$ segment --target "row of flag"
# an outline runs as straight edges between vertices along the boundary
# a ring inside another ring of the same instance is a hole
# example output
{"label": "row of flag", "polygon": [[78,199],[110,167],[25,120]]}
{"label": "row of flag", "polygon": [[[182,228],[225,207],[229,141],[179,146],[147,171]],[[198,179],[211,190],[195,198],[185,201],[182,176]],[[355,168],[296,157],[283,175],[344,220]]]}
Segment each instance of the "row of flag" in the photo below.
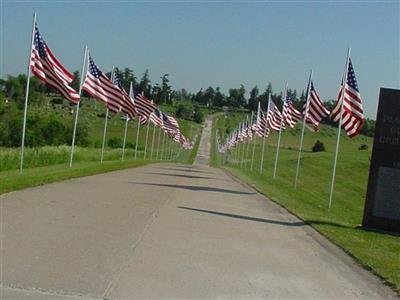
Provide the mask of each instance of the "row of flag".
{"label": "row of flag", "polygon": [[312,78],[313,71],[311,71],[307,87],[306,99],[303,104],[301,111],[296,108],[293,100],[287,96],[287,86],[284,94],[282,111],[280,111],[276,104],[272,101],[270,96],[265,110],[262,109],[259,101],[258,106],[257,114],[253,113],[249,120],[248,116],[228,135],[223,143],[217,137],[219,153],[224,153],[235,150],[237,155],[240,145],[247,141],[247,149],[242,148],[240,163],[241,166],[247,166],[247,162],[243,159],[246,151],[246,158],[249,150],[249,142],[254,138],[253,154],[251,160],[250,169],[253,169],[255,142],[256,137],[264,138],[263,143],[261,157],[261,161],[259,173],[262,174],[263,170],[263,162],[265,143],[266,138],[274,131],[279,133],[273,177],[276,178],[281,136],[282,131],[287,127],[294,128],[298,122],[302,121],[303,124],[299,148],[295,181],[294,184],[296,189],[299,175],[301,155],[303,144],[304,132],[305,126],[314,132],[318,132],[321,120],[325,118],[329,118],[338,123],[338,132],[329,200],[329,207],[331,207],[332,201],[338,151],[339,150],[340,130],[343,127],[350,139],[358,136],[365,121],[365,117],[363,111],[362,101],[356,79],[349,49],[346,61],[346,65],[339,91],[336,103],[332,111],[325,107],[316,90]]}
{"label": "row of flag", "polygon": [[[192,149],[193,143],[186,138],[182,133],[176,119],[166,113],[161,111],[157,105],[151,100],[146,98],[143,93],[133,93],[132,82],[129,93],[123,88],[120,80],[112,70],[110,78],[103,72],[99,69],[86,46],[85,49],[79,91],[77,91],[70,86],[74,77],[62,64],[56,57],[46,43],[40,33],[36,21],[36,15],[35,13],[33,23],[31,47],[31,51],[28,70],[27,89],[25,101],[24,119],[22,139],[21,160],[20,170],[22,173],[23,163],[23,157],[25,137],[27,103],[28,105],[29,82],[31,74],[35,75],[39,79],[56,90],[66,99],[76,105],[76,111],[71,153],[70,165],[72,165],[77,121],[82,91],[84,91],[105,105],[107,109],[105,124],[103,143],[102,156],[101,160],[103,159],[104,143],[106,132],[108,115],[109,111],[126,115],[126,125],[129,120],[138,119],[138,127],[142,124],[152,124],[156,127],[161,129],[165,134],[180,145],[184,149]],[[124,147],[126,138],[126,131],[125,129]],[[137,147],[138,141],[135,142]],[[147,131],[146,140],[148,135]]]}

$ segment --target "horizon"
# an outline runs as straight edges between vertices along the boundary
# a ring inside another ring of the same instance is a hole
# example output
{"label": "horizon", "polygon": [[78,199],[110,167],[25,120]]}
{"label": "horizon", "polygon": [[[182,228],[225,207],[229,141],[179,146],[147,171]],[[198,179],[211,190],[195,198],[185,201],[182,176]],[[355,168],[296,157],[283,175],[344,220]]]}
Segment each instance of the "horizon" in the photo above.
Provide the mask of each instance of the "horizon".
{"label": "horizon", "polygon": [[[38,14],[38,27],[46,42],[60,61],[72,72],[81,68],[84,45],[88,45],[95,61],[103,72],[110,71],[112,66],[131,68],[139,80],[145,70],[149,69],[152,86],[164,74],[169,74],[170,84],[174,90],[184,88],[193,94],[209,86],[218,87],[226,94],[229,88],[237,88],[243,83],[247,94],[257,84],[261,94],[270,82],[276,94],[284,89],[285,81],[300,94],[306,87],[310,69],[314,70],[314,84],[322,100],[336,99],[345,63],[347,47],[352,47],[352,59],[364,107],[366,117],[375,119],[379,92],[379,87],[399,88],[399,1],[334,3],[304,2],[205,2],[115,2],[59,2],[49,3],[41,1],[3,1],[1,5],[1,76],[26,74],[33,12]],[[347,21],[336,22],[340,18]]]}

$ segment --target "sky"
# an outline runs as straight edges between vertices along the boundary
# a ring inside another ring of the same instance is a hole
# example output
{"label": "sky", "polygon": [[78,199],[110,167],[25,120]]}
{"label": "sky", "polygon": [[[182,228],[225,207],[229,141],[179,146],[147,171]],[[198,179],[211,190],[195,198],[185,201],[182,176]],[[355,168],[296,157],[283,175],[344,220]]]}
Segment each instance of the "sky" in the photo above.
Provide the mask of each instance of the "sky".
{"label": "sky", "polygon": [[286,80],[291,88],[300,91],[306,88],[310,69],[314,71],[314,85],[323,100],[336,98],[345,65],[347,48],[351,46],[351,57],[367,117],[375,119],[380,87],[399,88],[400,72],[399,49],[400,31],[399,27],[400,1],[212,1],[13,1],[1,0],[0,76],[13,75],[26,72],[29,52],[33,12],[37,12],[38,26],[45,41],[62,63],[71,71],[80,70],[82,63],[84,46],[88,45],[91,54],[99,68],[105,72],[116,66],[121,68],[130,67],[139,78],[148,68],[153,83],[158,82],[163,74],[169,74],[171,84],[174,89],[184,88],[192,93],[210,86],[219,86],[224,92],[243,83],[247,91],[257,85],[261,93],[271,81],[274,92],[283,91]]}

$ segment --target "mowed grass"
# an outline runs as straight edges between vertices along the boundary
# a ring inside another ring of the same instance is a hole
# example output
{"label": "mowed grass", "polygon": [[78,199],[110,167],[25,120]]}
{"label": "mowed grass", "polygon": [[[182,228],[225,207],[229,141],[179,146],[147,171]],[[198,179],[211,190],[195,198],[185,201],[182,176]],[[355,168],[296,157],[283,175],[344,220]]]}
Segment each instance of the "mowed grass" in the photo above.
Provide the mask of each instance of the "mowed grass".
{"label": "mowed grass", "polygon": [[[78,127],[80,122],[87,123],[89,130],[89,145],[85,147],[75,146],[73,165],[71,169],[69,166],[71,145],[47,146],[32,148],[26,147],[24,153],[24,165],[23,174],[19,174],[20,154],[20,148],[0,148],[0,194],[29,187],[62,180],[121,169],[135,167],[157,162],[170,161],[185,163],[192,163],[197,152],[198,138],[193,150],[185,150],[169,138],[159,129],[153,126],[141,125],[139,129],[138,150],[135,154],[138,125],[138,120],[128,121],[127,144],[122,162],[122,148],[108,148],[107,141],[111,138],[119,138],[123,140],[125,122],[120,114],[112,115],[108,121],[106,144],[103,163],[100,163],[101,153],[101,145],[105,118],[100,115],[105,112],[104,106],[92,100],[85,99],[80,112]],[[201,135],[201,125],[190,121],[179,119],[180,130],[190,141]],[[73,116],[70,110],[59,107],[32,107],[30,112],[40,109],[50,114],[55,113],[61,115],[66,122],[73,122]],[[171,106],[164,109],[175,110]],[[148,136],[146,147],[146,134]]]}
{"label": "mowed grass", "polygon": [[[128,122],[128,127],[125,154],[125,159],[130,159],[135,157],[138,159],[152,159],[156,160],[165,159],[171,154],[171,146],[178,151],[177,145],[175,142],[171,145],[171,141],[160,129],[153,126],[139,125],[137,119]],[[78,127],[85,122],[89,130],[88,139],[88,145],[85,147],[76,146],[74,154],[74,163],[81,162],[89,162],[100,161],[104,126],[105,119],[104,116],[106,110],[104,105],[93,100],[84,99],[80,112],[78,123]],[[71,149],[70,145],[63,145],[59,146],[47,146],[32,148],[26,147],[24,153],[24,169],[45,166],[69,163]],[[122,148],[109,148],[108,141],[112,138],[118,138],[122,144],[124,136],[125,122],[121,114],[110,114],[107,128],[104,161],[110,161],[121,160],[122,156]],[[18,169],[20,161],[20,148],[0,148],[0,172],[8,170]],[[33,113],[38,110],[50,114],[59,114],[64,120],[64,122],[72,124],[73,120],[73,115],[70,109],[58,105],[54,107],[30,107],[29,113]],[[200,130],[201,125],[187,120],[179,119],[180,130],[190,141]],[[177,158],[177,151],[174,151],[175,157],[183,162],[188,162],[191,151],[181,150]],[[136,156],[135,154],[138,128],[139,128],[139,135]],[[163,110],[174,110],[173,107],[163,107]],[[146,135],[147,137],[147,147],[146,144]]]}
{"label": "mowed grass", "polygon": [[[362,136],[352,140],[342,135],[341,140],[333,202],[332,208],[328,210],[328,200],[337,132],[335,128],[324,125],[319,133],[312,133],[306,129],[304,141],[304,151],[302,155],[299,180],[297,189],[294,188],[294,182],[301,128],[285,131],[282,135],[276,180],[272,178],[275,159],[278,134],[272,133],[266,142],[263,170],[263,175],[259,173],[261,158],[261,139],[257,139],[253,167],[251,171],[251,156],[253,148],[253,141],[249,145],[249,150],[241,144],[239,153],[235,150],[225,156],[216,154],[214,145],[212,155],[212,164],[219,167],[225,161],[224,167],[236,176],[252,185],[271,199],[286,208],[309,224],[354,257],[363,265],[380,275],[390,285],[399,293],[400,287],[400,236],[368,231],[360,227],[362,221],[372,146],[372,139]],[[230,118],[220,117],[214,121],[214,138],[217,129],[224,137],[227,135],[226,128],[233,128],[244,116],[239,114],[230,114]],[[323,142],[326,148],[325,152],[312,153],[310,149],[317,139]],[[368,144],[368,150],[357,150],[361,144]],[[243,166],[239,167],[244,148],[245,155]]]}
{"label": "mowed grass", "polygon": [[0,172],[0,194],[23,189],[26,188],[69,179],[117,170],[142,166],[154,162],[150,160],[138,160],[136,161],[130,160],[128,161],[108,161],[101,164],[97,162],[81,162],[74,164],[72,168],[64,164],[62,165],[53,165],[49,166],[25,169],[22,175],[18,170],[13,170]]}

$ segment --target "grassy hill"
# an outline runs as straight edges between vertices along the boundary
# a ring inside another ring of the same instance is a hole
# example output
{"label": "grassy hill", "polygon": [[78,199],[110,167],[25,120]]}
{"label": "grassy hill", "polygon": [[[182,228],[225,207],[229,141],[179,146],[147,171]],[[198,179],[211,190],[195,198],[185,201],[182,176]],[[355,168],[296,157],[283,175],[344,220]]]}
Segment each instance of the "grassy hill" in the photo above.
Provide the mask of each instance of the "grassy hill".
{"label": "grassy hill", "polygon": [[[271,199],[291,211],[353,256],[365,266],[378,274],[398,291],[400,287],[400,237],[388,234],[367,231],[360,227],[362,220],[373,139],[364,136],[360,136],[354,139],[349,139],[343,134],[341,138],[333,203],[332,209],[328,209],[328,200],[335,148],[337,130],[329,126],[322,126],[320,133],[313,133],[306,129],[304,140],[304,151],[302,155],[298,188],[294,188],[298,149],[300,141],[301,125],[294,129],[286,130],[282,135],[277,174],[276,180],[272,179],[278,134],[273,132],[266,141],[263,169],[263,175],[259,173],[261,157],[261,139],[257,139],[253,167],[250,171],[253,140],[249,145],[249,153],[241,168],[240,163],[242,156],[243,143],[238,156],[236,150],[226,155],[217,154],[214,142],[212,153],[212,162],[214,166],[223,166],[236,176],[252,185]],[[213,131],[214,138],[217,130],[222,136],[222,142],[228,134],[245,116],[241,113],[231,113],[229,117],[223,116],[217,117],[214,122]],[[311,152],[311,148],[317,140],[324,142],[326,152]],[[368,145],[368,150],[358,150],[362,144]]]}
{"label": "grassy hill", "polygon": [[[87,145],[76,147],[74,158],[74,162],[92,162],[100,160],[101,148],[102,143],[106,109],[104,105],[94,100],[83,98],[79,116],[78,127],[84,125],[88,130],[88,138]],[[46,166],[65,163],[69,162],[70,149],[70,145],[63,145],[59,146],[49,146],[30,148],[26,146],[25,153],[24,167],[28,168]],[[120,160],[122,153],[122,145],[124,134],[125,122],[123,115],[110,113],[110,117],[108,121],[106,140],[106,148],[104,158],[105,161],[111,161]],[[28,107],[28,115],[39,112],[45,115],[54,115],[61,119],[63,123],[72,126],[74,119],[74,115],[72,109],[68,106],[57,104],[53,105],[38,106],[32,105]],[[0,148],[0,171],[17,169],[19,165],[20,148]],[[138,125],[137,119],[128,123],[127,141],[126,145],[125,160],[135,159],[136,137]],[[152,159],[156,159],[158,150],[158,159],[165,157],[170,151],[169,139],[163,137],[163,133],[159,134],[160,130],[156,129],[154,133],[154,148]],[[184,135],[191,140],[200,130],[200,124],[185,120],[179,119],[180,128]],[[144,159],[144,153],[147,129],[147,125],[140,126],[137,159]],[[148,135],[147,154],[147,159],[150,158],[154,127],[150,126]],[[173,157],[180,161],[187,161],[191,155],[190,151],[180,151],[178,156]],[[161,110],[173,113],[176,108],[169,106],[161,107]],[[109,148],[110,140],[114,140],[114,146]],[[159,149],[157,148],[159,135],[160,137],[160,145]],[[22,121],[22,110],[21,112],[21,123]]]}
{"label": "grassy hill", "polygon": [[[79,117],[78,126],[87,126],[88,132],[88,138],[87,145],[75,147],[74,163],[71,169],[69,165],[71,145],[46,146],[31,148],[25,147],[24,171],[22,176],[19,172],[20,154],[20,148],[0,148],[0,194],[29,187],[62,180],[126,168],[135,167],[158,161],[172,160],[184,163],[192,163],[199,144],[198,138],[193,150],[185,150],[163,134],[158,128],[154,132],[154,139],[153,154],[151,154],[154,126],[150,126],[149,130],[146,160],[144,154],[147,126],[140,126],[140,131],[138,147],[138,152],[135,160],[136,137],[138,124],[137,120],[130,121],[128,126],[127,141],[124,161],[121,160],[122,154],[122,148],[118,144],[122,145],[125,123],[122,114],[111,114],[108,123],[104,161],[101,165],[100,160],[106,108],[102,104],[93,100],[83,99]],[[65,124],[72,125],[74,116],[70,107],[61,105],[49,105],[39,106],[31,105],[28,110],[28,114],[38,113],[55,116]],[[201,125],[188,120],[178,119],[181,131],[188,139],[192,140],[201,134]],[[160,109],[166,112],[174,113],[176,107],[170,106],[165,106]],[[109,143],[111,139],[117,140],[117,146],[109,147]],[[160,135],[160,145],[158,149],[158,139]],[[21,124],[22,122],[22,110],[21,112]]]}

